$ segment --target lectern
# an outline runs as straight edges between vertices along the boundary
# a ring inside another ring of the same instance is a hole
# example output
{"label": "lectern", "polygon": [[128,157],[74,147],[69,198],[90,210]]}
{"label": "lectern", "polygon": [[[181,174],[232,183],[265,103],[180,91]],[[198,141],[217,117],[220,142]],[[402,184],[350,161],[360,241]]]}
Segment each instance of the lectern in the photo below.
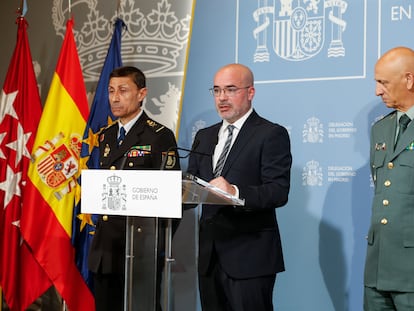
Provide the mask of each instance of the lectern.
{"label": "lectern", "polygon": [[[171,264],[175,261],[172,257],[172,235],[174,218],[181,218],[182,212],[182,204],[194,205],[203,204],[244,205],[244,201],[232,196],[197,177],[189,174],[183,174],[179,171],[121,170],[83,170],[81,175],[82,181],[82,213],[110,215],[126,215],[125,291],[125,298],[124,311],[152,311],[157,309],[157,294],[164,311],[172,310],[171,287]],[[160,298],[162,274],[163,276],[163,299]]]}

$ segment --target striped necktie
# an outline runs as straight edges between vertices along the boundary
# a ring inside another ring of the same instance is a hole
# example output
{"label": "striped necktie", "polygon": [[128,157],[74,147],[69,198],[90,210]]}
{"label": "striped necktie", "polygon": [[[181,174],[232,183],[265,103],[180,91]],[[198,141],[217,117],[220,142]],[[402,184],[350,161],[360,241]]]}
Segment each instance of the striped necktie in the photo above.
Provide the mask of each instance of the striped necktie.
{"label": "striped necktie", "polygon": [[225,144],[217,162],[215,169],[213,173],[214,177],[216,177],[220,176],[224,166],[227,155],[229,151],[232,140],[233,135],[234,125],[229,125],[227,126],[228,134]]}

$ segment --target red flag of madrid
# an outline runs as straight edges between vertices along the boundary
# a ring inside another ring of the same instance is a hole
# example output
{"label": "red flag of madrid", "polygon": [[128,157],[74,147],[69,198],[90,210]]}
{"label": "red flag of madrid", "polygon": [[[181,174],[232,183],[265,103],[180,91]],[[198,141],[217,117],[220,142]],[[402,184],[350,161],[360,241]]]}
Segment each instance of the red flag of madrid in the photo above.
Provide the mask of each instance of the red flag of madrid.
{"label": "red flag of madrid", "polygon": [[24,310],[52,284],[41,267],[34,258],[26,242],[22,240],[20,232],[21,206],[24,195],[31,150],[34,142],[37,127],[41,112],[41,104],[36,81],[26,29],[28,24],[24,18],[20,16],[17,20],[18,28],[16,46],[8,70],[0,98],[0,234],[0,284],[3,289],[5,299],[11,310]]}
{"label": "red flag of madrid", "polygon": [[80,174],[79,160],[83,134],[89,114],[89,109],[83,77],[73,32],[73,19],[67,21],[66,31],[55,72],[53,76],[49,92],[45,103],[32,152],[32,161],[29,166],[27,183],[21,222],[21,229],[24,238],[30,246],[38,262],[45,270],[70,310],[79,311],[95,309],[93,296],[76,265],[75,258],[75,250],[71,242],[73,209],[75,200],[79,201],[79,186],[77,182]]}

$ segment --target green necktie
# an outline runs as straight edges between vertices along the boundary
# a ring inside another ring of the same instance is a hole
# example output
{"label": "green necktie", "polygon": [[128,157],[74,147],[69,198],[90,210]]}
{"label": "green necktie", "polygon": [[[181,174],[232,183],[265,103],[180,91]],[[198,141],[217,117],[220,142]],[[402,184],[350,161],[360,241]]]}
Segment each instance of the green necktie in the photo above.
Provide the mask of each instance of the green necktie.
{"label": "green necktie", "polygon": [[397,146],[399,140],[403,133],[406,129],[411,120],[406,114],[404,114],[400,117],[399,122],[399,129],[395,143],[395,146],[393,147]]}

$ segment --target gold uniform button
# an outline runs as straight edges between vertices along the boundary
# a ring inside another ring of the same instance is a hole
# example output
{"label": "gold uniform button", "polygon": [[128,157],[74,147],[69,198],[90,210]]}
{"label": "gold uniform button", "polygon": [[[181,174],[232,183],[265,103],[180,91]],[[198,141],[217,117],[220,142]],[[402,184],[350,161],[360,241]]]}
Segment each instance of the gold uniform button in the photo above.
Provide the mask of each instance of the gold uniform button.
{"label": "gold uniform button", "polygon": [[391,185],[391,181],[387,180],[384,182],[384,184],[387,188],[388,187]]}
{"label": "gold uniform button", "polygon": [[103,215],[102,217],[103,221],[108,221],[108,216],[107,215]]}
{"label": "gold uniform button", "polygon": [[393,162],[389,162],[387,166],[389,170],[390,169],[393,169],[394,165]]}
{"label": "gold uniform button", "polygon": [[383,205],[386,206],[390,205],[389,204],[389,201],[385,199],[383,201]]}
{"label": "gold uniform button", "polygon": [[142,232],[142,228],[140,227],[138,227],[137,230],[137,232],[141,233]]}
{"label": "gold uniform button", "polygon": [[112,166],[111,165],[110,170],[116,170],[116,166]]}
{"label": "gold uniform button", "polygon": [[133,167],[134,163],[133,165],[133,162],[129,162],[128,166],[131,167]]}
{"label": "gold uniform button", "polygon": [[386,225],[388,222],[389,221],[385,218],[384,218],[382,219],[381,220],[381,224]]}

